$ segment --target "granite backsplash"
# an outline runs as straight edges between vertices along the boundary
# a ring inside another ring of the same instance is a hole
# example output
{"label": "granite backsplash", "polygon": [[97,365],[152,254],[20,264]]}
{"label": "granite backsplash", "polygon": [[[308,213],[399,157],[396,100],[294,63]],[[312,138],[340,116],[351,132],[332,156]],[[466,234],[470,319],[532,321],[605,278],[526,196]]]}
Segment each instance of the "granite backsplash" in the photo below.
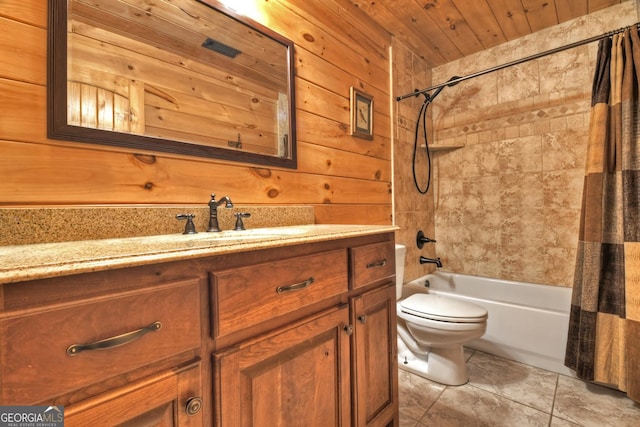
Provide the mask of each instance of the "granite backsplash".
{"label": "granite backsplash", "polygon": [[[195,214],[194,223],[198,232],[205,232],[208,226],[209,210],[206,206],[162,206],[86,207],[0,208],[0,246],[115,238],[119,238],[182,233],[185,227],[185,221],[176,220],[176,214],[188,213]],[[250,217],[243,220],[246,229],[257,228],[314,224],[314,210],[312,206],[236,206],[230,209],[222,207],[218,209],[219,224],[222,231],[234,229],[236,218],[233,213],[251,213]]]}

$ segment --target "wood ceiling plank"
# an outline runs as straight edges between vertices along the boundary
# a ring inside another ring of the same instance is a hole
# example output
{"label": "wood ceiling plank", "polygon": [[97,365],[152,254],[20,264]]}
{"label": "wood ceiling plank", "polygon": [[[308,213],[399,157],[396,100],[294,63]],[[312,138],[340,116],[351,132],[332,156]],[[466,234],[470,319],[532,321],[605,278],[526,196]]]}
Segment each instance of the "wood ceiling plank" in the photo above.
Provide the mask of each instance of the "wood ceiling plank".
{"label": "wood ceiling plank", "polygon": [[479,51],[522,37],[551,26],[627,1],[640,1],[640,0],[330,0],[341,5],[350,2],[412,50],[434,66],[440,65]]}
{"label": "wood ceiling plank", "polygon": [[[368,19],[366,14],[358,7],[349,0],[328,0],[323,3],[324,7],[331,9],[335,14],[339,16],[344,26],[344,20],[349,24],[354,26],[360,30],[364,36],[370,38],[372,43],[387,51],[390,43],[390,33],[386,28],[375,21]],[[295,3],[290,0],[289,3]]]}
{"label": "wood ceiling plank", "polygon": [[532,33],[554,25],[558,24],[558,19],[555,6],[555,0],[522,0],[522,2]]}
{"label": "wood ceiling plank", "polygon": [[513,40],[531,33],[528,21],[520,0],[489,0],[488,3],[507,40]]}
{"label": "wood ceiling plank", "polygon": [[452,1],[453,0],[417,0],[426,14],[437,24],[440,29],[464,55],[469,55],[483,50],[483,46],[478,38]]}
{"label": "wood ceiling plank", "polygon": [[[405,18],[396,16],[391,10],[404,9],[404,3],[401,8],[391,0],[382,0],[374,2],[363,0],[350,0],[369,16],[405,43],[417,54],[434,66],[443,64],[447,62],[458,58],[453,51],[457,51],[457,55],[462,55],[449,40],[441,32],[438,37],[432,37],[427,34],[422,33],[418,34],[414,28],[418,25],[429,25],[433,28],[438,28],[432,23],[425,22],[426,18],[422,21],[412,21],[411,17]],[[406,3],[413,2],[413,0],[404,0]],[[442,44],[437,43],[441,40]]]}
{"label": "wood ceiling plank", "polygon": [[419,3],[413,0],[407,0],[401,6],[396,2],[392,0],[384,0],[384,2],[391,13],[400,22],[419,37],[424,43],[428,43],[434,47],[447,62],[460,58],[463,54],[456,44],[451,40],[449,35],[444,33],[425,11]]}
{"label": "wood ceiling plank", "polygon": [[486,0],[478,0],[470,2],[466,0],[453,0],[453,3],[457,8],[484,48],[489,48],[497,45],[506,42],[507,40],[500,26]]}
{"label": "wood ceiling plank", "polygon": [[588,12],[588,0],[556,0],[556,9],[559,22],[565,22],[570,20],[587,14]]}

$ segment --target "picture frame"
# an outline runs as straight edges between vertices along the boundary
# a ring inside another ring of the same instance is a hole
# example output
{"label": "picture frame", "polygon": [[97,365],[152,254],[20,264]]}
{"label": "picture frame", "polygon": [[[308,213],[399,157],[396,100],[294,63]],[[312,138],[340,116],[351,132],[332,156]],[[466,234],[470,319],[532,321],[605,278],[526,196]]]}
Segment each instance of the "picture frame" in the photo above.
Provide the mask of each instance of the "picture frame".
{"label": "picture frame", "polygon": [[373,97],[351,86],[350,91],[350,116],[351,135],[361,138],[372,140],[373,138]]}

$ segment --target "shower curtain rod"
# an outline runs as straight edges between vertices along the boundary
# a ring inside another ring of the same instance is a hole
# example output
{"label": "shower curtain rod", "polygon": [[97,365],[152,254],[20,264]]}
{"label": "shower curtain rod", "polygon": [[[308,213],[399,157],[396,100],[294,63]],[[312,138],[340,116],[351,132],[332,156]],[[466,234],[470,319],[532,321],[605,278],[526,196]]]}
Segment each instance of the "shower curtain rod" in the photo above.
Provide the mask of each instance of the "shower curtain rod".
{"label": "shower curtain rod", "polygon": [[606,38],[622,32],[629,28],[633,27],[640,28],[640,22],[626,27],[622,28],[597,36],[542,52],[520,59],[477,72],[461,77],[452,77],[449,81],[442,83],[420,90],[416,89],[414,92],[401,96],[396,97],[396,101],[400,101],[407,98],[420,95],[445,86],[453,86],[460,82],[509,67],[556,53]]}

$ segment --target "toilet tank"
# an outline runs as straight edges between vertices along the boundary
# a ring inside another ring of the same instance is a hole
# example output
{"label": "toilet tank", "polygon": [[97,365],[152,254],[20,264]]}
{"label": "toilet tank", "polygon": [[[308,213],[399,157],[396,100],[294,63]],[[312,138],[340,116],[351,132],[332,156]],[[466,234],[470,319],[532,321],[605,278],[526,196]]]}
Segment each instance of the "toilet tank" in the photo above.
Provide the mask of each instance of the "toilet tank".
{"label": "toilet tank", "polygon": [[396,244],[395,246],[396,280],[396,295],[397,299],[401,298],[404,279],[404,264],[406,251],[406,247],[404,245]]}

